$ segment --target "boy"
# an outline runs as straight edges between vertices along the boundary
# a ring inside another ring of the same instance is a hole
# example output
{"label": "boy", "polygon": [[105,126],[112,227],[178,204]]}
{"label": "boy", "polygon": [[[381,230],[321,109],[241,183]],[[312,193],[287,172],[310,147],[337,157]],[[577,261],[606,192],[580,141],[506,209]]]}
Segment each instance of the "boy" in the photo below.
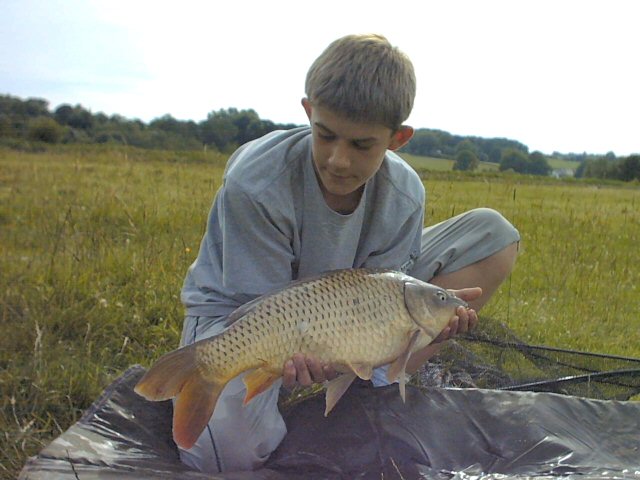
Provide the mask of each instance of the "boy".
{"label": "boy", "polygon": [[[229,160],[222,185],[213,204],[199,254],[186,277],[181,297],[187,309],[181,341],[181,346],[222,332],[225,317],[241,304],[295,280],[339,268],[378,267],[400,270],[452,290],[472,286],[455,292],[470,303],[471,309],[461,308],[435,342],[410,358],[408,370],[415,370],[437,351],[439,342],[475,326],[478,310],[512,270],[519,234],[501,215],[487,208],[473,211],[422,231],[426,197],[423,185],[416,173],[392,151],[405,145],[413,134],[412,128],[403,125],[413,106],[416,85],[413,67],[408,58],[379,35],[358,36],[352,35],[334,41],[311,66],[307,76],[303,105],[311,126],[272,133],[240,147]],[[277,407],[279,383],[243,407],[244,387],[241,375],[228,384],[219,399],[209,424],[192,449],[180,451],[182,461],[198,470],[212,472],[255,469],[262,465],[287,432]],[[335,377],[331,365],[321,365],[316,359],[297,354],[283,365],[283,386],[306,385]],[[386,383],[383,366],[374,373],[374,385]]]}

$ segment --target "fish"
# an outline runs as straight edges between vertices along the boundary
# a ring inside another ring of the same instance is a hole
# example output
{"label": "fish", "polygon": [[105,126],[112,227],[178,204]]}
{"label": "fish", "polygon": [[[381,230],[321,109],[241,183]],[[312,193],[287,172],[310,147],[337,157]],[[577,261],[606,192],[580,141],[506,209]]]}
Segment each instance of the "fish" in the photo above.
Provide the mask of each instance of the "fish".
{"label": "fish", "polygon": [[320,362],[331,364],[340,375],[326,383],[325,417],[330,412],[355,379],[371,380],[374,368],[390,364],[386,374],[389,382],[398,381],[401,398],[405,399],[406,366],[411,353],[425,347],[444,329],[459,307],[468,305],[451,292],[398,271],[383,269],[356,268],[331,271],[309,279],[295,281],[283,288],[259,297],[233,311],[226,320],[225,330],[216,336],[201,340],[168,353],[157,360],[135,386],[135,392],[150,401],[161,401],[174,398],[173,438],[180,447],[187,449],[193,445],[209,421],[221,392],[229,381],[242,373],[246,391],[244,405],[268,389],[282,376],[284,363],[298,352],[316,357]]}

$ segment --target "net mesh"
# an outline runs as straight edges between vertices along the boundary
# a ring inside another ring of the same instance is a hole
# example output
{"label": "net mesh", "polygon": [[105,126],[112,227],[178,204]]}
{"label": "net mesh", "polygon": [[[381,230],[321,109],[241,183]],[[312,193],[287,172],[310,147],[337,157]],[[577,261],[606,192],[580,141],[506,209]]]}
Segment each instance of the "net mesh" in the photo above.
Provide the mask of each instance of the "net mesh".
{"label": "net mesh", "polygon": [[606,400],[640,400],[640,359],[584,352],[541,346],[529,345],[522,341],[504,324],[489,318],[483,318],[477,329],[470,333],[448,342],[439,354],[413,376],[412,383],[421,386],[438,386],[442,387],[479,388],[548,392]]}

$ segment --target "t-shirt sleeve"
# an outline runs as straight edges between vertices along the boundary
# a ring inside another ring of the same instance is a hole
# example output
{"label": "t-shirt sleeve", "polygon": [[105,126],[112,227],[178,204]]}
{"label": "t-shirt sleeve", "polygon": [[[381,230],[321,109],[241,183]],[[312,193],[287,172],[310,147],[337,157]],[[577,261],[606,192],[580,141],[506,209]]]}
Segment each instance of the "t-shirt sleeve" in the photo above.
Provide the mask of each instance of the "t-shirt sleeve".
{"label": "t-shirt sleeve", "polygon": [[220,221],[222,245],[222,258],[223,286],[227,291],[250,295],[261,295],[292,280],[292,265],[295,260],[291,242],[293,226],[285,210],[293,207],[275,202],[267,204],[250,195],[230,179],[219,192],[218,213]]}

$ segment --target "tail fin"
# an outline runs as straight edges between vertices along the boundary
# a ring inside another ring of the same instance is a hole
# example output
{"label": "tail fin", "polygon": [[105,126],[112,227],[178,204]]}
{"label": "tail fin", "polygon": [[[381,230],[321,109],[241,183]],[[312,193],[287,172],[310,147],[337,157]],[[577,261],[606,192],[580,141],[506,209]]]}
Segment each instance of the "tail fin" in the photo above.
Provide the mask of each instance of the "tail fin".
{"label": "tail fin", "polygon": [[183,388],[183,387],[192,375],[199,375],[197,368],[197,363],[196,350],[194,345],[189,345],[170,352],[158,359],[137,384],[134,389],[136,393],[151,401],[162,401],[175,397]]}
{"label": "tail fin", "polygon": [[203,378],[197,367],[197,359],[195,345],[190,345],[168,353],[159,359],[149,370],[138,383],[134,389],[136,393],[151,401],[160,401],[177,397],[174,407],[173,430],[174,439],[179,446],[186,449],[191,448],[207,424],[212,414],[218,398],[224,386],[210,382]]}

